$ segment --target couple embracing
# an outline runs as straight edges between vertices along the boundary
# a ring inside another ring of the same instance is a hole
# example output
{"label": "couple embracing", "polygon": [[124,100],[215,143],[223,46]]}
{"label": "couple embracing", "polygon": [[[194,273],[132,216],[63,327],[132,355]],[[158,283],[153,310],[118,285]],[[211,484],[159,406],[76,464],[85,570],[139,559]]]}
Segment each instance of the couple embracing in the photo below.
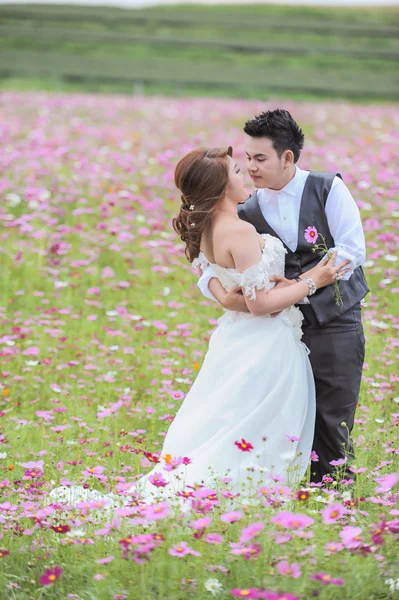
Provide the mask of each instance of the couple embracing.
{"label": "couple embracing", "polygon": [[166,435],[158,461],[151,471],[137,481],[127,492],[138,492],[145,501],[155,500],[161,487],[163,497],[180,496],[187,487],[201,484],[208,487],[227,477],[236,493],[281,481],[293,487],[302,481],[310,464],[310,484],[321,485],[339,476],[348,482],[355,477],[349,469],[353,456],[352,430],[361,381],[365,344],[361,319],[361,301],[369,290],[360,265],[365,261],[365,241],[358,208],[339,173],[306,171],[297,166],[304,143],[304,133],[287,110],[265,111],[244,125],[247,168],[257,190],[249,197],[231,148],[195,149],[180,160],[175,171],[175,183],[181,194],[182,205],[172,224],[184,243],[187,259],[203,273],[198,283],[203,295],[223,305],[225,311],[211,337],[203,364]]}

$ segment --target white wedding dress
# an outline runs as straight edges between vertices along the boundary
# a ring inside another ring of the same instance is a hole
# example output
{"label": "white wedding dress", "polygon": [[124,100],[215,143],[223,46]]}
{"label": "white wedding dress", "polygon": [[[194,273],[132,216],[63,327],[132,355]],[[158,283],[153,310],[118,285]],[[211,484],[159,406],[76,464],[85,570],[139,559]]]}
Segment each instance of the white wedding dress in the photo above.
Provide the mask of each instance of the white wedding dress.
{"label": "white wedding dress", "polygon": [[[159,463],[148,473],[136,481],[128,491],[131,495],[138,491],[145,502],[152,503],[162,498],[176,500],[183,510],[190,503],[176,496],[176,491],[191,490],[188,486],[203,482],[207,487],[227,485],[218,483],[219,478],[230,477],[230,490],[247,498],[259,486],[273,483],[273,477],[277,476],[289,485],[295,485],[301,480],[308,466],[312,445],[315,420],[315,392],[313,376],[306,346],[300,341],[302,314],[298,308],[292,306],[273,318],[226,310],[210,339],[208,351],[195,381],[177,413],[165,437]],[[273,288],[270,276],[284,274],[284,260],[286,251],[280,240],[268,234],[262,234],[264,245],[260,262],[241,273],[233,269],[212,265],[225,290],[239,284],[246,295],[254,299],[257,290]],[[57,488],[51,492],[52,499],[69,501],[81,499],[90,499],[101,494],[75,487],[71,488]],[[189,458],[191,462],[168,472],[163,469],[166,455]],[[157,473],[169,483],[164,489],[153,485],[148,479]],[[204,269],[209,263],[202,252],[192,265]],[[101,497],[116,500],[117,496],[109,494]],[[247,452],[244,444],[251,444],[252,449]]]}

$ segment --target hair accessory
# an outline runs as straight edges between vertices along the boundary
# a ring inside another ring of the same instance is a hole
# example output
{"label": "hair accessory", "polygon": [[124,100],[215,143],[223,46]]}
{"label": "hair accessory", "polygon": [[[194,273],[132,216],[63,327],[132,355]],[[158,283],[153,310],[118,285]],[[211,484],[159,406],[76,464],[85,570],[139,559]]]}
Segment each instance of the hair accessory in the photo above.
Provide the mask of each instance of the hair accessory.
{"label": "hair accessory", "polygon": [[191,204],[189,208],[190,212],[191,211],[195,210],[195,205]]}
{"label": "hair accessory", "polygon": [[195,223],[191,223],[190,225],[191,227],[195,227]]}

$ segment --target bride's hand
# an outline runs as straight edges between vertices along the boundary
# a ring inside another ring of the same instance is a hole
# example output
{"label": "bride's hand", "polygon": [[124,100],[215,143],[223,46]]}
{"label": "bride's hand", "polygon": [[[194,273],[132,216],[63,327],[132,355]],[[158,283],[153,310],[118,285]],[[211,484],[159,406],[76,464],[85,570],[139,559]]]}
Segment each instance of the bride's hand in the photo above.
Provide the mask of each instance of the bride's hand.
{"label": "bride's hand", "polygon": [[294,285],[296,282],[295,280],[287,279],[286,277],[282,276],[273,276],[269,278],[271,282],[275,282],[275,285],[273,289],[279,289],[290,286]]}
{"label": "bride's hand", "polygon": [[351,269],[345,268],[351,261],[345,260],[334,266],[335,260],[338,254],[336,250],[331,256],[326,256],[318,265],[306,272],[301,274],[301,278],[310,277],[314,282],[317,288],[324,287],[336,282],[338,280]]}

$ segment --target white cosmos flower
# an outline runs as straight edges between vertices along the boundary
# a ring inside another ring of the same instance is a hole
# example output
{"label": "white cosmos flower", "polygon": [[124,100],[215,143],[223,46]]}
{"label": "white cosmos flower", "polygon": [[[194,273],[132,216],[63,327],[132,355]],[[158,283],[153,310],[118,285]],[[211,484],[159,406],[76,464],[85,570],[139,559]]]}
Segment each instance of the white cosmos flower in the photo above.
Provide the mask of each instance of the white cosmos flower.
{"label": "white cosmos flower", "polygon": [[385,579],[385,583],[388,585],[389,585],[390,592],[393,593],[397,590],[399,590],[399,579],[388,578],[390,579]]}
{"label": "white cosmos flower", "polygon": [[206,580],[204,585],[206,590],[211,592],[213,596],[215,596],[223,591],[223,586],[218,579],[214,578],[210,578]]}

